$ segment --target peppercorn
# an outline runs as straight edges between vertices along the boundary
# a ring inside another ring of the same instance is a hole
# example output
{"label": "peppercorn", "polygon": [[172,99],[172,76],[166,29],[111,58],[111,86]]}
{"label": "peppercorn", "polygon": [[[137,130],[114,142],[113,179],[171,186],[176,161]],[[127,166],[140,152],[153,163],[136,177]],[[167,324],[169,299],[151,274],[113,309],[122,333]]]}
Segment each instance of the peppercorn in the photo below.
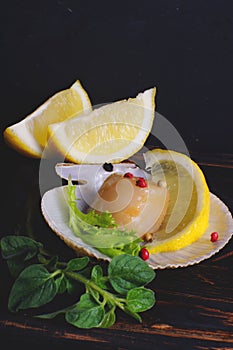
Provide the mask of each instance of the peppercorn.
{"label": "peppercorn", "polygon": [[124,174],[124,177],[129,178],[133,178],[134,177],[132,173],[128,172]]}
{"label": "peppercorn", "polygon": [[149,259],[149,251],[144,247],[140,250],[139,254],[140,258],[144,260],[144,261]]}
{"label": "peppercorn", "polygon": [[212,232],[211,235],[211,240],[212,242],[216,242],[218,239],[218,233],[216,232]]}
{"label": "peppercorn", "polygon": [[114,171],[113,170],[113,166],[112,163],[104,163],[103,167],[105,171],[110,172]]}
{"label": "peppercorn", "polygon": [[140,187],[144,188],[147,187],[147,183],[145,179],[141,177],[136,181],[136,185],[139,187]]}

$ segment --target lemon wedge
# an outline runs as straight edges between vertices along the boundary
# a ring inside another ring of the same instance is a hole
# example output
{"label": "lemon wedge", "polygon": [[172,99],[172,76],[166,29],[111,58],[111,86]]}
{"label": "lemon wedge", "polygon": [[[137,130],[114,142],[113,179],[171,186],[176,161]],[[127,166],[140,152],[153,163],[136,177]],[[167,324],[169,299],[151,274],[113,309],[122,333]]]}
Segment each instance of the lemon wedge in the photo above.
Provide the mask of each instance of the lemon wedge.
{"label": "lemon wedge", "polygon": [[181,153],[169,150],[155,149],[144,154],[144,158],[147,170],[151,170],[152,179],[156,182],[161,181],[166,184],[170,193],[170,200],[164,220],[159,230],[156,232],[154,240],[148,247],[151,254],[162,252],[174,251],[186,247],[196,241],[204,233],[208,226],[210,207],[210,193],[203,173],[199,166],[189,157]]}
{"label": "lemon wedge", "polygon": [[91,111],[91,103],[87,93],[82,86],[79,80],[78,80],[69,88],[58,92],[47,100],[33,112],[18,123],[8,127],[4,131],[4,136],[6,143],[19,152],[32,157],[39,158],[42,156],[43,150],[47,142],[47,125],[53,123],[60,122],[76,114],[87,110]]}
{"label": "lemon wedge", "polygon": [[107,104],[95,109],[85,116],[74,117],[66,121],[59,123],[55,123],[48,126],[48,148],[55,149],[67,160],[76,163],[85,163],[89,164],[93,163],[97,164],[107,162],[116,163],[128,158],[142,148],[150,132],[153,125],[155,105],[155,101],[156,88],[152,88],[138,94],[135,98],[131,98]]}

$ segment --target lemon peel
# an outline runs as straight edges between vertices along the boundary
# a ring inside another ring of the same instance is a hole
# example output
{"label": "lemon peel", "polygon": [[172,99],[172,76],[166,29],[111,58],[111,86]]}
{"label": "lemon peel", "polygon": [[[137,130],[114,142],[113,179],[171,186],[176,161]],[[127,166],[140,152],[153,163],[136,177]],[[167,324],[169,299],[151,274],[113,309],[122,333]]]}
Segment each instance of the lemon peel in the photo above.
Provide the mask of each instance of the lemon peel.
{"label": "lemon peel", "polygon": [[154,87],[138,94],[135,98],[131,98],[110,103],[95,109],[85,116],[75,117],[60,123],[55,123],[48,126],[48,147],[56,150],[67,160],[75,163],[98,164],[107,162],[116,163],[128,158],[142,148],[152,128],[154,119],[155,101],[156,88]]}
{"label": "lemon peel", "polygon": [[184,248],[193,243],[202,236],[208,226],[210,207],[210,194],[204,174],[200,168],[190,157],[178,152],[170,150],[155,149],[145,153],[144,158],[147,170],[151,170],[152,179],[157,182],[161,180],[166,181],[170,194],[170,201],[165,218],[159,230],[156,232],[154,240],[148,247],[149,253],[154,254],[160,252],[164,252],[175,251]]}
{"label": "lemon peel", "polygon": [[91,110],[91,103],[88,95],[82,86],[79,80],[76,80],[70,88],[58,92],[48,99],[33,112],[20,121],[6,128],[3,133],[6,143],[20,153],[30,157],[41,158],[43,153],[44,148],[47,142],[47,128],[48,124],[62,121],[71,117],[75,114]]}

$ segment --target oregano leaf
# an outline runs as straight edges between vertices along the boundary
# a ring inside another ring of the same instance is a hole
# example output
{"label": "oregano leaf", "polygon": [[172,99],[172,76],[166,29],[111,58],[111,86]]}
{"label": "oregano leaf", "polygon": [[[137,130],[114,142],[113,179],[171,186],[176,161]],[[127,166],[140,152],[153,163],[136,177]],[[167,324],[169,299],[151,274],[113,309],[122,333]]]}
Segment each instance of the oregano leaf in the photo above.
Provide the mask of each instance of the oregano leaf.
{"label": "oregano leaf", "polygon": [[76,305],[75,307],[70,310],[67,311],[65,317],[67,322],[79,328],[90,328],[97,327],[101,323],[105,313],[104,308],[103,306],[97,303],[89,293],[86,293],[81,296],[80,300]]}
{"label": "oregano leaf", "polygon": [[142,287],[140,288],[135,288],[128,291],[126,299],[126,304],[131,311],[139,313],[147,310],[154,306],[155,302],[155,298],[154,293],[152,290]]}
{"label": "oregano leaf", "polygon": [[110,327],[115,323],[116,319],[115,311],[115,307],[113,307],[108,311],[106,312],[100,324],[99,324],[98,328],[108,328]]}
{"label": "oregano leaf", "polygon": [[10,311],[16,311],[25,309],[30,308],[35,308],[48,303],[54,298],[57,292],[57,287],[52,274],[43,266],[38,264],[36,264],[28,267],[23,270],[18,277],[13,285],[9,296],[8,307]]}
{"label": "oregano leaf", "polygon": [[24,260],[28,260],[35,256],[43,246],[42,244],[28,237],[24,236],[9,235],[4,237],[1,240],[1,249],[2,255],[4,259],[9,259],[17,257],[20,255],[23,255]]}
{"label": "oregano leaf", "polygon": [[138,257],[125,254],[114,257],[109,264],[108,271],[110,282],[115,291],[121,294],[126,294],[129,290],[137,287],[141,287],[147,284],[153,280],[155,276],[155,273],[153,269],[149,267],[149,265],[139,257]]}
{"label": "oregano leaf", "polygon": [[101,266],[99,265],[95,265],[92,270],[91,273],[91,280],[92,280],[99,286],[103,289],[108,289],[108,278],[103,276],[103,271]]}
{"label": "oregano leaf", "polygon": [[80,258],[75,258],[71,260],[68,262],[66,270],[69,271],[79,271],[83,269],[87,266],[89,262],[89,258],[87,257],[84,257]]}

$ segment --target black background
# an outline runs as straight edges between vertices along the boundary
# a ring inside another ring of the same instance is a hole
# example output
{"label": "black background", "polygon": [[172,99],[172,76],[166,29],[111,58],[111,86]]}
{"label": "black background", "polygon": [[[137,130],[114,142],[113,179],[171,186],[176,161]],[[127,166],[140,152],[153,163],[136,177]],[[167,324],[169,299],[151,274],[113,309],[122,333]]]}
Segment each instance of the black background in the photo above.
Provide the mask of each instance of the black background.
{"label": "black background", "polygon": [[[221,0],[191,1],[164,0],[130,1],[80,1],[76,0],[18,1],[6,1],[1,7],[1,135],[5,127],[18,121],[31,112],[54,93],[70,86],[78,78],[89,94],[93,104],[97,104],[134,96],[139,92],[155,85],[157,89],[157,111],[167,118],[178,130],[190,151],[231,153],[233,149],[232,134],[232,121],[233,100],[232,96],[233,68],[233,2]],[[4,147],[5,155],[13,157],[15,152],[11,152]]]}

